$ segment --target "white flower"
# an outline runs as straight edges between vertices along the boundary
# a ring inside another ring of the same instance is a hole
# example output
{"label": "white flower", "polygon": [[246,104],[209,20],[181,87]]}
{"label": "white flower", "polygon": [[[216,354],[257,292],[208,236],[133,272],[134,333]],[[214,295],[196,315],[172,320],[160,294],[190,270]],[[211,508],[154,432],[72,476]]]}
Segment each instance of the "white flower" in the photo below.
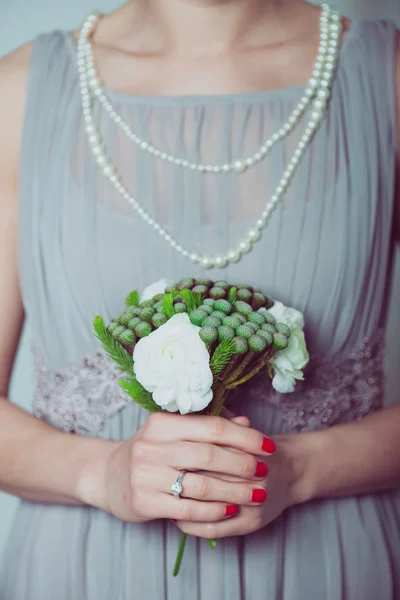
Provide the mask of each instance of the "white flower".
{"label": "white flower", "polygon": [[140,301],[141,302],[151,299],[158,294],[164,293],[166,288],[167,287],[173,284],[173,281],[169,279],[163,278],[152,284],[146,287],[143,291],[141,296]]}
{"label": "white flower", "polygon": [[154,331],[148,336],[143,338],[136,344],[133,355],[134,363],[134,370],[138,381],[147,390],[153,394],[153,400],[166,411],[185,414],[202,410],[209,405],[213,396],[212,388],[213,378],[209,363],[209,354],[205,345],[199,335],[200,328],[192,324],[186,313],[181,313],[174,316],[163,325]]}
{"label": "white flower", "polygon": [[304,318],[302,313],[295,309],[286,307],[280,302],[275,302],[274,306],[268,310],[276,319],[276,321],[286,324],[291,330],[288,347],[280,351],[270,360],[270,364],[275,373],[272,381],[272,385],[278,392],[283,393],[293,392],[295,387],[295,381],[305,379],[302,370],[307,364],[309,360],[309,355],[307,349],[303,330],[304,326]]}

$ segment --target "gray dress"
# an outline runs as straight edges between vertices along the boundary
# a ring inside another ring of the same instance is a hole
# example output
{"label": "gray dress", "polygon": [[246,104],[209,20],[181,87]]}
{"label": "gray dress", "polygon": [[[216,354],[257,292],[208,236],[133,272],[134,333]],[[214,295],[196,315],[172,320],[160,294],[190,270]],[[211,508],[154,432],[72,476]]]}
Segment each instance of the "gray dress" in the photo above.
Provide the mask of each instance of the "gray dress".
{"label": "gray dress", "polygon": [[[392,24],[354,21],[344,41],[328,114],[305,156],[283,203],[277,208],[261,241],[237,264],[211,274],[216,278],[251,284],[305,313],[307,342],[314,357],[306,381],[290,399],[272,393],[266,379],[258,378],[232,400],[236,409],[248,414],[255,426],[271,435],[325,427],[361,417],[384,404],[382,333],[386,320],[393,253],[391,234],[396,155],[394,70],[395,29]],[[73,42],[64,31],[38,37],[31,62],[20,174],[20,274],[24,303],[33,335],[37,378],[34,413],[66,431],[118,440],[131,437],[147,415],[118,391],[115,370],[99,350],[91,325],[94,315],[114,316],[121,310],[125,295],[162,277],[202,276],[210,274],[190,265],[134,214],[124,199],[116,194],[94,164],[84,134]],[[21,502],[0,571],[1,600],[359,600],[392,600],[400,598],[400,494],[391,492],[313,502],[292,508],[269,526],[249,536],[222,540],[213,552],[204,540],[190,538],[179,578],[171,577],[180,533],[172,522],[126,524],[96,509]],[[99,108],[95,108],[107,146],[129,190],[181,243],[199,252],[218,253],[233,247],[255,220],[270,197],[304,127],[304,121],[266,160],[244,174],[201,175],[159,160],[133,146]],[[107,89],[108,97],[139,135],[169,152],[198,161],[216,163],[252,154],[285,120],[305,89],[298,85],[286,89],[223,96],[151,97],[129,96]]]}

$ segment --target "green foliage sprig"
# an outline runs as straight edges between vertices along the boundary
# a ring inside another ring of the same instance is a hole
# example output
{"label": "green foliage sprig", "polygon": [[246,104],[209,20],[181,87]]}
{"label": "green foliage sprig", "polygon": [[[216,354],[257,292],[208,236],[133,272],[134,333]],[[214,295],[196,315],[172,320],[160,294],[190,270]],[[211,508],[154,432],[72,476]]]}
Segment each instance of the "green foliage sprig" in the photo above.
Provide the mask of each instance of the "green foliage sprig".
{"label": "green foliage sprig", "polygon": [[134,376],[133,365],[133,357],[117,342],[116,342],[107,328],[102,317],[98,316],[94,320],[93,324],[96,337],[98,338],[107,354],[112,360],[121,370],[131,376]]}
{"label": "green foliage sprig", "polygon": [[156,412],[161,412],[162,408],[154,402],[152,398],[152,394],[145,389],[137,380],[135,376],[124,379],[118,380],[118,383],[123,390],[137,403],[143,408],[148,411],[153,413]]}
{"label": "green foliage sprig", "polygon": [[125,304],[127,307],[130,306],[138,306],[139,304],[139,300],[140,300],[138,291],[134,290],[136,291],[133,291],[127,296],[125,300]]}
{"label": "green foliage sprig", "polygon": [[168,318],[172,318],[173,315],[174,317],[175,312],[173,302],[173,295],[170,293],[164,295],[162,302],[163,302],[163,311],[167,316]]}
{"label": "green foliage sprig", "polygon": [[233,341],[229,339],[222,342],[217,346],[210,361],[210,367],[212,372],[214,376],[219,375],[223,371],[230,361],[235,354],[236,349],[236,345]]}

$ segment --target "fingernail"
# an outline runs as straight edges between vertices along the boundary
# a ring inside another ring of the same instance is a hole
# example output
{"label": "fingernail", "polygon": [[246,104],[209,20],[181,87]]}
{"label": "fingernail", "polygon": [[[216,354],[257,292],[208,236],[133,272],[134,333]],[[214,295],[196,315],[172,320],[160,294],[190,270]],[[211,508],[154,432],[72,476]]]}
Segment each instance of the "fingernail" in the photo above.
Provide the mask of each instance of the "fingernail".
{"label": "fingernail", "polygon": [[252,493],[252,499],[251,497],[252,502],[257,503],[264,503],[267,497],[267,493],[266,490],[259,488],[261,489],[254,489]]}
{"label": "fingernail", "polygon": [[255,474],[258,477],[264,477],[266,476],[268,472],[268,468],[267,464],[261,461],[257,463]]}
{"label": "fingernail", "polygon": [[226,507],[225,516],[232,516],[238,513],[239,510],[238,506],[234,505],[227,505]]}
{"label": "fingernail", "polygon": [[272,454],[275,452],[276,448],[276,446],[274,442],[270,439],[266,437],[263,438],[262,446],[262,450],[267,453]]}

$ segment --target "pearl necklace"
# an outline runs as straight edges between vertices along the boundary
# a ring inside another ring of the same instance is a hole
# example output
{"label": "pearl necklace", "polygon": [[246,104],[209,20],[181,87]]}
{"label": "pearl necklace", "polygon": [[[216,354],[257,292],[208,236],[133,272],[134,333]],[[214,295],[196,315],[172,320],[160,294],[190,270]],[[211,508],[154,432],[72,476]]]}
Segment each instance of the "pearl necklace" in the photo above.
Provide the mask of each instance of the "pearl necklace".
{"label": "pearl necklace", "polygon": [[320,45],[312,76],[301,99],[290,115],[286,123],[266,141],[262,145],[253,155],[246,158],[237,159],[225,164],[215,165],[196,163],[172,155],[155,147],[135,134],[130,127],[116,111],[102,88],[99,75],[95,67],[90,37],[97,23],[98,15],[90,16],[83,27],[86,32],[83,36],[85,40],[85,47],[78,58],[79,66],[86,68],[86,75],[91,89],[105,110],[116,125],[122,129],[126,136],[143,150],[162,160],[167,161],[177,166],[204,173],[225,173],[233,171],[241,173],[265,159],[275,145],[293,131],[321,88],[321,82],[326,79],[326,74],[323,70],[326,55],[328,47],[325,43],[333,26],[338,28],[338,16],[329,4],[322,4],[320,23]]}
{"label": "pearl necklace", "polygon": [[[274,193],[253,227],[235,249],[228,250],[226,254],[214,256],[202,255],[184,248],[156,221],[148,214],[141,204],[126,190],[116,169],[110,160],[104,148],[100,132],[94,120],[92,109],[92,103],[95,97],[99,97],[99,87],[92,89],[89,83],[85,60],[90,54],[88,47],[87,38],[98,17],[94,14],[90,15],[81,31],[79,40],[77,53],[81,95],[83,113],[88,141],[96,160],[104,175],[114,187],[131,205],[140,217],[158,233],[180,254],[195,264],[199,264],[205,268],[224,268],[227,264],[238,262],[244,254],[250,251],[255,243],[260,239],[262,231],[266,226],[274,210],[286,191],[301,160],[311,140],[324,117],[335,72],[340,44],[341,24],[339,14],[331,8],[332,14],[326,39],[321,39],[321,46],[324,50],[321,68],[322,75],[317,88],[316,98],[313,102],[313,108],[310,119],[306,127],[295,151]],[[283,127],[291,127],[290,123]]]}

